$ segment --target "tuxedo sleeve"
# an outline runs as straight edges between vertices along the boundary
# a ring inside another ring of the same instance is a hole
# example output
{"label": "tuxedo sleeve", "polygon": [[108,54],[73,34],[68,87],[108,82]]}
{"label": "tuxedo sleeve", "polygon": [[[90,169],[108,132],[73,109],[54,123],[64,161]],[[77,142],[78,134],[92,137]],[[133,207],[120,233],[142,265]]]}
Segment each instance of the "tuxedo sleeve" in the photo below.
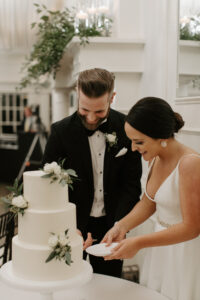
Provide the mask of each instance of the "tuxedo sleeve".
{"label": "tuxedo sleeve", "polygon": [[57,162],[62,159],[65,158],[64,148],[61,138],[59,137],[59,133],[57,132],[55,127],[54,124],[51,127],[51,132],[46,145],[43,157],[43,164],[48,163],[55,161]]}
{"label": "tuxedo sleeve", "polygon": [[115,221],[119,220],[129,213],[137,202],[140,200],[141,190],[141,178],[142,172],[141,155],[137,152],[132,152],[129,148],[129,150],[126,155],[121,172],[120,181],[118,188],[116,190],[116,198],[118,205],[116,211],[115,217]]}

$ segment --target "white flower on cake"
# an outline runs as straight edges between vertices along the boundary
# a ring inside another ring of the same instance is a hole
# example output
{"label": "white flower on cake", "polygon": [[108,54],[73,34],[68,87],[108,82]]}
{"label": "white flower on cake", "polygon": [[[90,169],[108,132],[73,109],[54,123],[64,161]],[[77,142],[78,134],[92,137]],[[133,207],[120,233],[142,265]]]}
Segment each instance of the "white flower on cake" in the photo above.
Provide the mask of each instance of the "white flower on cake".
{"label": "white flower on cake", "polygon": [[55,259],[60,260],[64,260],[67,265],[69,265],[72,263],[71,256],[71,247],[68,243],[68,238],[67,233],[68,235],[68,231],[67,229],[64,233],[60,233],[59,235],[54,234],[56,233],[51,233],[50,238],[49,236],[48,244],[52,250],[45,262],[47,263],[48,262],[55,258]]}
{"label": "white flower on cake", "polygon": [[71,188],[73,189],[72,185],[74,180],[76,179],[77,181],[77,175],[75,171],[71,169],[64,169],[63,167],[65,160],[64,158],[59,165],[57,162],[47,163],[44,166],[43,170],[46,174],[41,177],[46,178],[51,178],[51,183],[58,180],[59,183],[63,186],[67,185]]}
{"label": "white flower on cake", "polygon": [[61,173],[61,167],[55,162],[51,162],[53,163],[47,164],[49,163],[45,164],[44,168],[44,172],[49,173],[53,173],[57,175],[60,175]]}
{"label": "white flower on cake", "polygon": [[26,208],[27,210],[28,206],[28,203],[24,198],[22,195],[23,183],[19,184],[17,179],[15,179],[14,184],[12,187],[7,187],[7,188],[11,193],[6,196],[7,197],[2,197],[0,200],[5,203],[13,214],[15,216],[19,213],[21,213],[23,216]]}
{"label": "white flower on cake", "polygon": [[21,194],[20,196],[14,197],[13,196],[12,202],[11,202],[13,206],[15,206],[19,208],[26,208],[28,207],[28,203],[27,202]]}
{"label": "white flower on cake", "polygon": [[118,140],[117,137],[116,132],[111,133],[113,134],[106,133],[104,134],[106,141],[107,142],[109,146],[108,150],[110,150],[111,147],[116,146]]}
{"label": "white flower on cake", "polygon": [[61,246],[66,246],[68,242],[67,238],[66,238],[65,234],[60,234],[59,237],[59,242]]}
{"label": "white flower on cake", "polygon": [[51,235],[48,240],[48,245],[52,248],[56,246],[58,242],[58,238],[55,234],[51,234]]}

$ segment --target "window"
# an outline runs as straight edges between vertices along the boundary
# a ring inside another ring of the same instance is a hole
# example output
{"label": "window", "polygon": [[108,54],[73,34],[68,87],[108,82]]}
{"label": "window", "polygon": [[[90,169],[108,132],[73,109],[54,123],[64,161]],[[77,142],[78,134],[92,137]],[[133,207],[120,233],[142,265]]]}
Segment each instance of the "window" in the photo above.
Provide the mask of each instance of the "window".
{"label": "window", "polygon": [[14,93],[0,93],[0,133],[16,133],[17,131],[20,127],[24,118],[24,108],[28,103],[26,94]]}

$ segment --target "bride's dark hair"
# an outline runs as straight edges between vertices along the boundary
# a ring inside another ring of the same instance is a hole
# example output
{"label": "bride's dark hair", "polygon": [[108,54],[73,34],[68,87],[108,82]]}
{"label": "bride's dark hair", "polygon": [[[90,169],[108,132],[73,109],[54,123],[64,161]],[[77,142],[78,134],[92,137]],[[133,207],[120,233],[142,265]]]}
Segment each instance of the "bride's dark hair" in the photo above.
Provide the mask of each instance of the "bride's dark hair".
{"label": "bride's dark hair", "polygon": [[148,136],[156,139],[157,138],[166,139],[174,136],[174,133],[179,131],[183,127],[184,123],[183,119],[182,119],[181,115],[173,111],[170,105],[164,100],[159,98],[153,97],[145,97],[137,102],[130,110],[126,118],[126,122],[130,124],[134,128],[139,131]]}

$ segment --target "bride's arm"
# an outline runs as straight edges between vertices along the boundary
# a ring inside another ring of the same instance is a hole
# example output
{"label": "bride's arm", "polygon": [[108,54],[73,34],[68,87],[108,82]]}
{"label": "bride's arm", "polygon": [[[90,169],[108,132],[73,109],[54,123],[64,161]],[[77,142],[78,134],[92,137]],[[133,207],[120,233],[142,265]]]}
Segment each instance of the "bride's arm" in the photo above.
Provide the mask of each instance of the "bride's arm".
{"label": "bride's arm", "polygon": [[144,194],[142,198],[134,207],[129,214],[128,214],[114,225],[106,234],[102,240],[101,242],[107,243],[108,245],[112,243],[114,241],[120,241],[124,238],[126,233],[130,230],[134,228],[142,223],[146,220],[155,212],[156,208],[156,204],[152,201],[147,198],[145,194]]}
{"label": "bride's arm", "polygon": [[117,223],[120,227],[121,226],[126,229],[126,233],[127,232],[132,229],[143,223],[146,220],[156,211],[156,203],[148,199],[146,195],[144,194],[142,197],[142,198],[135,206],[131,211],[129,214],[128,214]]}
{"label": "bride's arm", "polygon": [[181,208],[183,220],[181,223],[170,226],[168,228],[158,232],[153,233],[126,239],[121,242],[115,249],[115,250],[111,256],[105,258],[108,259],[129,258],[135,255],[140,249],[148,247],[161,246],[179,243],[185,241],[190,240],[196,237],[200,234],[200,158],[195,158],[191,160],[191,158],[187,158],[179,165],[179,179],[180,201]]}

